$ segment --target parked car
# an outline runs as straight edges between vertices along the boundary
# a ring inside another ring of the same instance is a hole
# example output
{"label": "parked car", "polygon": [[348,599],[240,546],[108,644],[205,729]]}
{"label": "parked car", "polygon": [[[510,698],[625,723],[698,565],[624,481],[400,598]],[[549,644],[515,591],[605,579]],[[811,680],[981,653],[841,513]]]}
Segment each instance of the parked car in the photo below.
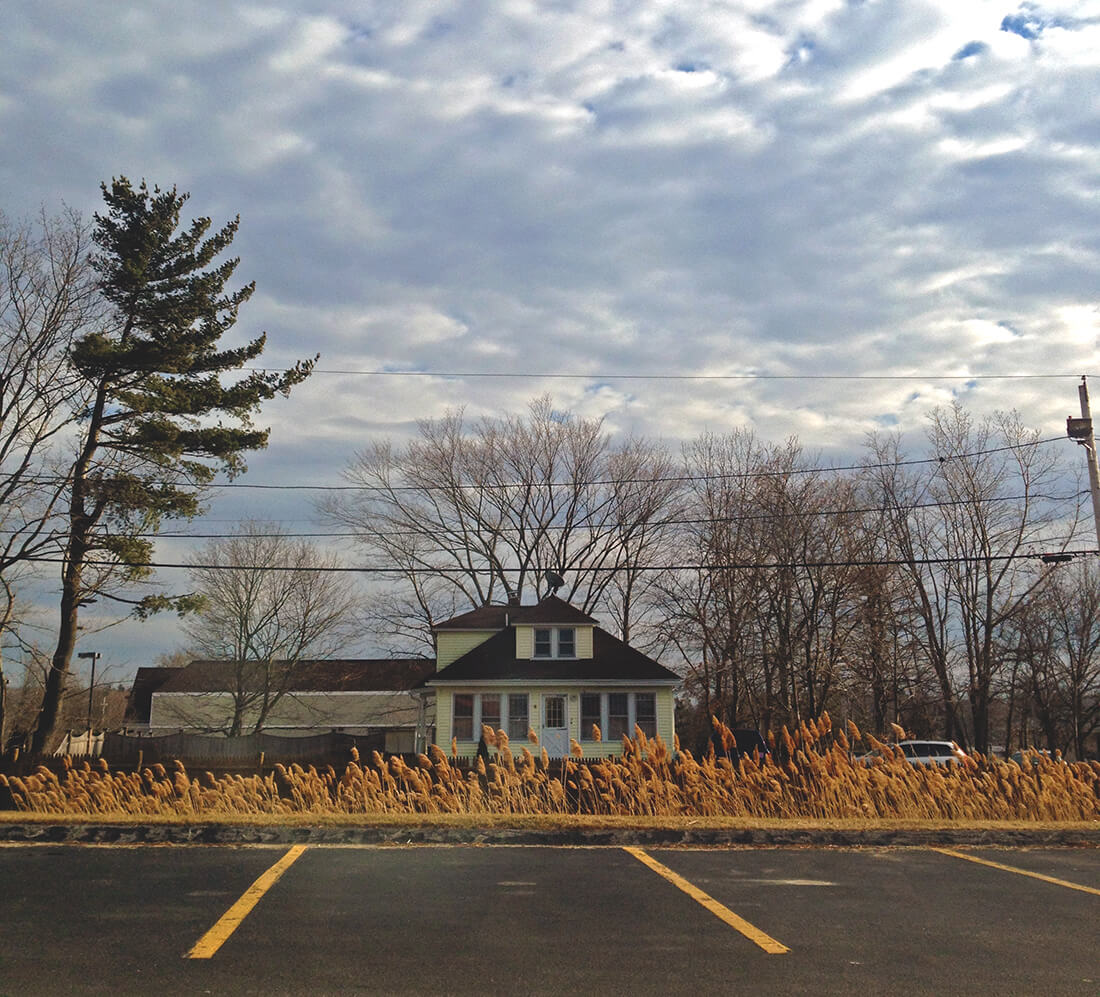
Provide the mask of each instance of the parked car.
{"label": "parked car", "polygon": [[[915,765],[945,765],[962,762],[968,755],[953,741],[906,740],[897,743],[907,761]],[[869,765],[882,755],[877,749],[863,755],[857,756],[854,760],[856,764]]]}
{"label": "parked car", "polygon": [[1056,754],[1047,749],[1040,749],[1030,748],[1025,750],[1018,750],[1014,752],[1009,756],[1009,760],[1022,767],[1024,762],[1025,757],[1035,766],[1039,765],[1043,760],[1063,763],[1064,761],[1060,754]]}
{"label": "parked car", "polygon": [[732,761],[738,761],[743,757],[763,759],[770,754],[770,750],[765,739],[758,730],[737,728],[730,731],[733,735],[735,744],[727,752],[722,743],[721,736],[716,732],[712,737],[712,741],[716,755],[728,757]]}
{"label": "parked car", "polygon": [[962,750],[955,741],[938,741],[910,740],[900,742],[899,746],[908,761],[914,764],[936,765],[959,764],[967,758],[966,752]]}
{"label": "parked car", "polygon": [[733,729],[738,756],[756,757],[762,759],[771,753],[766,741],[760,732],[754,729]]}

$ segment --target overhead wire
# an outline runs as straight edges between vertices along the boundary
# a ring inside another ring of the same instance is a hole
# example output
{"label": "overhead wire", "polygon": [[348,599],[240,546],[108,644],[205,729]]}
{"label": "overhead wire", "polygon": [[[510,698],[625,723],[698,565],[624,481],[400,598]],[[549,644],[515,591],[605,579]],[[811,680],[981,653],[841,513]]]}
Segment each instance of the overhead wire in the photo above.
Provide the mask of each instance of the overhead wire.
{"label": "overhead wire", "polygon": [[[781,511],[734,516],[718,516],[690,519],[671,518],[655,520],[654,526],[699,526],[749,522],[794,520],[829,516],[866,515],[882,512],[882,506],[868,506],[848,509],[816,509]],[[373,536],[422,536],[422,531],[396,529],[376,530],[292,532],[278,530],[264,531],[249,530],[246,537],[298,539],[354,539]],[[172,531],[127,534],[142,539],[174,539],[193,540],[216,539],[236,539],[242,536],[241,532],[219,533],[200,533]],[[1090,494],[1087,490],[1063,495],[1050,495],[1046,494],[997,496],[977,500],[984,504],[1034,499],[1053,502],[1065,502]],[[957,500],[907,504],[905,510],[944,508],[973,504],[974,500],[957,498]],[[544,530],[557,532],[573,529],[583,532],[585,527],[547,524]],[[618,524],[602,523],[599,528],[606,530],[616,529]],[[0,529],[0,535],[14,534],[18,531]],[[243,522],[239,520],[222,520],[222,522]]]}
{"label": "overhead wire", "polygon": [[[883,470],[911,466],[938,464],[1030,448],[1067,440],[1067,436],[1061,435],[977,451],[890,462],[784,468],[765,470],[708,474],[685,474],[643,478],[623,478],[601,479],[583,482],[585,487],[606,487],[630,484],[671,484],[700,481],[748,480],[853,471]],[[502,490],[530,487],[530,481],[460,483],[452,485],[377,485],[352,484],[344,485],[259,483],[231,481],[200,486],[187,482],[175,482],[164,479],[151,483],[176,487],[201,487],[210,491],[233,490],[250,490],[349,492],[379,492],[388,493],[482,490]],[[577,488],[577,481],[550,481],[540,483],[540,487],[555,488]],[[65,481],[63,477],[27,477],[28,483],[55,484]]]}
{"label": "overhead wire", "polygon": [[[997,555],[979,555],[946,557],[773,562],[724,562],[660,565],[594,565],[576,569],[581,573],[614,573],[627,570],[644,573],[654,572],[840,568],[924,566],[975,563],[1001,563],[1022,560],[1039,560],[1062,555],[1070,557],[1100,555],[1100,549],[1087,549],[1032,552]],[[253,565],[177,562],[145,561],[128,563],[126,567],[141,568],[224,571],[259,571],[279,573],[294,572],[307,574],[328,573],[337,574],[400,575],[406,573],[406,568],[390,566],[333,566]],[[421,569],[421,573],[438,575],[442,577],[467,573],[461,568],[432,567]],[[91,567],[117,567],[118,562],[88,558],[82,563]],[[64,564],[65,558],[37,556],[26,559],[38,563]],[[498,566],[493,569],[501,573],[516,574],[532,569],[516,567]]]}
{"label": "overhead wire", "polygon": [[[433,377],[443,379],[484,378],[533,378],[612,381],[625,380],[691,381],[775,380],[821,381],[940,381],[1025,380],[1079,378],[1088,374],[1063,372],[991,374],[783,374],[756,372],[725,374],[624,373],[620,372],[568,372],[523,370],[491,371],[446,371],[378,369],[335,369],[314,367],[311,373],[335,376],[409,377]],[[239,369],[265,373],[289,373],[293,368],[245,366]]]}

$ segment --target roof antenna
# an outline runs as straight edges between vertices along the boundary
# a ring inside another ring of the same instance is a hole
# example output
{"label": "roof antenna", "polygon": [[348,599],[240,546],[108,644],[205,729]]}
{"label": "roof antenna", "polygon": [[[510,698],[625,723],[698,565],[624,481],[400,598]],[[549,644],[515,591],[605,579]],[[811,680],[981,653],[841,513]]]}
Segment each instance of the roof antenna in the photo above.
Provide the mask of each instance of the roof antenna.
{"label": "roof antenna", "polygon": [[564,578],[560,574],[550,570],[546,570],[543,574],[544,579],[551,590],[551,594],[556,595],[557,591],[565,584]]}

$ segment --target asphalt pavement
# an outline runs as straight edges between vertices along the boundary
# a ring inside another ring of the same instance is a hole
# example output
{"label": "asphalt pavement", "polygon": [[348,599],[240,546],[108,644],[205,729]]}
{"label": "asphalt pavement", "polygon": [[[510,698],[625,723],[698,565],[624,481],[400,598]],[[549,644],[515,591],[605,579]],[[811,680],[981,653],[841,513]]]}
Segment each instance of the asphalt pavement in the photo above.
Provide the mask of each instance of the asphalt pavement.
{"label": "asphalt pavement", "polygon": [[695,994],[1100,995],[1100,850],[1093,848],[759,848],[370,845],[78,845],[42,843],[0,845],[0,995],[111,994]]}

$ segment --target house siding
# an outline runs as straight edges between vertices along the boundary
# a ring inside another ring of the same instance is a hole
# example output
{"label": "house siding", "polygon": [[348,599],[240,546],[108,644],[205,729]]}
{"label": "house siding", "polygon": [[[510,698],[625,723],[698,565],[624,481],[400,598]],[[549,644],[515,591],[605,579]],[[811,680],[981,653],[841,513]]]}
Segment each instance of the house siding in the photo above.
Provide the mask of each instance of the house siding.
{"label": "house siding", "polygon": [[[269,713],[264,728],[270,732],[285,730],[314,731],[338,727],[350,729],[416,727],[420,702],[408,692],[357,692],[297,692],[284,694]],[[228,729],[234,712],[233,696],[229,693],[185,693],[159,692],[153,694],[150,709],[150,730],[177,730],[212,731]],[[258,704],[246,710],[242,717],[242,727],[247,732],[253,728],[259,713]]]}
{"label": "house siding", "polygon": [[674,747],[675,729],[675,704],[674,691],[668,688],[658,690],[656,700],[656,717],[658,734],[665,740],[670,749]]}
{"label": "house siding", "polygon": [[484,631],[437,631],[436,636],[436,668],[440,670],[492,637],[498,631],[490,630]]}
{"label": "house siding", "polygon": [[439,690],[435,696],[435,718],[436,740],[445,751],[449,751],[453,728],[452,722],[453,712],[452,694],[448,691]]}

